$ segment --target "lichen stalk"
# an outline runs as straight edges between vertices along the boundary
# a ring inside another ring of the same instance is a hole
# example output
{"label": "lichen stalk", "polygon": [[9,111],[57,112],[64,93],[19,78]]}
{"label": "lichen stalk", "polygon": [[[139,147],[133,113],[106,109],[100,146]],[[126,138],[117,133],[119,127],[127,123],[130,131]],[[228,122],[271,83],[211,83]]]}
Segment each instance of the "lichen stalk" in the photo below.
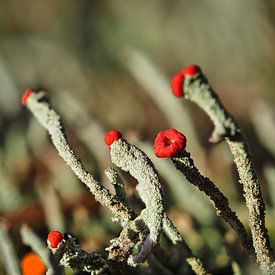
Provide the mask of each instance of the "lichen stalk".
{"label": "lichen stalk", "polygon": [[257,256],[257,260],[259,264],[262,271],[268,273],[275,274],[275,270],[273,264],[272,250],[270,244],[268,232],[265,226],[265,205],[262,196],[260,188],[260,184],[258,180],[256,175],[248,148],[243,136],[237,140],[233,141],[229,139],[227,141],[234,156],[234,160],[238,170],[240,178],[240,181],[242,185],[247,208],[249,212],[249,221],[253,240],[253,244]]}
{"label": "lichen stalk", "polygon": [[142,245],[141,250],[134,258],[134,262],[141,262],[145,260],[152,247],[154,247],[158,242],[160,234],[162,230],[162,225],[164,214],[164,202],[162,186],[158,175],[150,159],[139,149],[135,146],[130,144],[122,138],[112,143],[110,147],[110,153],[112,162],[123,170],[130,173],[135,178],[138,180],[138,184],[136,188],[140,197],[146,206],[141,212],[140,217],[148,228],[150,233],[146,237]]}
{"label": "lichen stalk", "polygon": [[257,260],[260,266],[260,269],[265,273],[273,273],[274,272],[272,265],[273,260],[269,237],[265,225],[265,207],[260,188],[260,184],[257,178],[250,151],[245,138],[239,126],[231,114],[226,109],[221,102],[217,95],[209,84],[205,76],[201,72],[191,77],[187,77],[184,82],[183,85],[185,93],[185,98],[199,105],[208,115],[213,122],[215,127],[212,135],[209,141],[216,142],[225,140],[228,144],[234,157],[234,161],[236,165],[243,190],[243,194],[245,199],[249,214],[249,222],[252,235],[253,245],[255,249]]}
{"label": "lichen stalk", "polygon": [[96,181],[92,175],[86,170],[81,161],[75,154],[73,150],[68,143],[60,117],[50,104],[45,92],[41,91],[37,93],[32,92],[29,96],[26,105],[38,120],[41,124],[41,125],[47,129],[50,135],[51,139],[59,154],[65,161],[77,176],[89,189],[97,201],[110,210],[112,214],[124,224],[134,217],[134,212],[123,204],[117,197],[112,195],[109,191]]}
{"label": "lichen stalk", "polygon": [[126,200],[126,195],[124,187],[124,184],[122,179],[115,169],[111,167],[108,167],[104,172],[106,176],[110,182],[114,187],[116,196],[118,197],[120,201],[121,201],[125,204],[128,205],[127,198]]}
{"label": "lichen stalk", "polygon": [[185,150],[179,154],[173,157],[172,160],[176,168],[182,172],[190,183],[191,183],[195,186],[207,196],[216,209],[217,215],[222,217],[232,228],[237,234],[240,238],[243,247],[247,254],[254,258],[254,254],[252,250],[252,245],[244,226],[237,216],[235,212],[230,208],[229,203],[227,198],[211,180],[200,173],[189,153]]}
{"label": "lichen stalk", "polygon": [[75,238],[70,235],[65,233],[64,236],[64,240],[59,244],[57,248],[50,248],[60,265],[65,267],[69,267],[76,271],[82,271],[91,272],[91,274],[108,274],[108,267],[107,262],[103,259],[101,255],[94,252],[89,253],[81,249],[79,244]]}
{"label": "lichen stalk", "polygon": [[125,139],[121,138],[110,145],[110,153],[112,162],[123,170],[130,173],[135,178],[138,180],[137,190],[139,195],[145,206],[140,215],[136,220],[140,222],[142,227],[142,222],[148,227],[149,231],[142,244],[141,252],[133,258],[137,262],[145,259],[150,250],[158,241],[159,235],[162,229],[173,244],[180,245],[184,254],[183,256],[196,274],[201,275],[208,274],[202,264],[199,258],[193,255],[191,250],[175,226],[164,211],[165,211],[164,200],[164,191],[157,172],[151,161],[145,153],[135,146],[130,144]]}

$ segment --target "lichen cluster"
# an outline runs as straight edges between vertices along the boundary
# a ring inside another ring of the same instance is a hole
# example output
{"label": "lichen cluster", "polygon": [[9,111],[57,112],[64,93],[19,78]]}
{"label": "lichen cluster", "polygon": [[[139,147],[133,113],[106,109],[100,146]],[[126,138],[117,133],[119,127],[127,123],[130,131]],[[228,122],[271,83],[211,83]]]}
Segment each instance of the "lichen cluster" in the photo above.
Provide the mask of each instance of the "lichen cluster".
{"label": "lichen cluster", "polygon": [[[105,248],[107,255],[94,252],[88,253],[81,249],[75,238],[66,233],[58,233],[59,239],[48,240],[50,248],[54,254],[58,264],[70,267],[75,270],[89,271],[93,274],[111,274],[116,272],[120,269],[135,267],[146,261],[153,261],[155,254],[155,247],[161,247],[160,238],[162,234],[173,244],[181,249],[182,261],[186,261],[196,274],[208,274],[207,270],[198,257],[194,256],[192,251],[167,214],[163,184],[158,173],[149,157],[138,147],[127,142],[117,130],[111,130],[105,137],[105,142],[108,146],[112,163],[118,168],[134,177],[138,182],[136,189],[144,208],[138,212],[133,209],[127,199],[123,181],[113,167],[106,168],[105,173],[110,182],[114,186],[115,194],[111,193],[107,188],[95,180],[94,176],[88,172],[69,144],[59,115],[53,108],[46,93],[42,91],[36,92],[28,89],[22,98],[22,104],[27,106],[44,128],[46,128],[57,151],[79,179],[87,186],[97,201],[109,209],[114,219],[121,223],[122,229],[119,236],[110,241],[110,245]],[[186,137],[175,129],[171,129],[160,132],[156,138],[154,148],[156,156],[161,158],[165,157],[170,158],[177,169],[181,171],[189,182],[194,185],[207,196],[212,203],[218,216],[222,217],[231,227],[240,239],[244,252],[251,261],[257,261],[262,272],[266,274],[275,274],[269,238],[265,225],[265,208],[260,189],[260,185],[255,172],[246,140],[238,124],[223,105],[199,67],[194,64],[178,72],[172,80],[172,89],[175,96],[185,98],[195,103],[207,113],[214,125],[214,129],[209,141],[214,143],[226,141],[230,147],[237,169],[248,211],[252,239],[235,212],[230,208],[228,199],[211,179],[201,174],[199,170],[195,165],[190,153],[185,149],[186,143]],[[48,236],[54,236],[56,231]]]}

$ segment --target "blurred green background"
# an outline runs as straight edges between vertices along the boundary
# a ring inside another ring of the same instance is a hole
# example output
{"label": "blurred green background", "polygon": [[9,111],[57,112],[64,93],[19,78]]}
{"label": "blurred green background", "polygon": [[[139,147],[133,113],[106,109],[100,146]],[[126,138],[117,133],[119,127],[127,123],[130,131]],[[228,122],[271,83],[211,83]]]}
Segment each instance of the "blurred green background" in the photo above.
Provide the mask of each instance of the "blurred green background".
{"label": "blurred green background", "polygon": [[[107,184],[102,172],[110,163],[108,151],[103,141],[104,134],[110,129],[119,129],[130,142],[137,144],[149,154],[161,174],[167,194],[169,213],[196,254],[200,255],[210,270],[230,274],[232,259],[238,261],[245,270],[250,269],[240,251],[229,254],[239,245],[232,231],[217,218],[209,202],[174,169],[169,161],[157,160],[152,153],[152,143],[157,132],[164,129],[175,127],[187,135],[188,147],[201,171],[213,179],[226,195],[242,220],[247,226],[247,213],[237,181],[237,176],[229,150],[224,144],[212,145],[208,142],[212,127],[208,118],[195,106],[171,95],[169,79],[181,68],[191,63],[199,64],[224,103],[240,122],[250,143],[267,206],[267,228],[275,245],[275,192],[274,168],[275,153],[274,92],[275,76],[275,2],[271,0],[220,1],[216,0],[178,1],[159,0],[121,1],[56,0],[36,1],[0,0],[0,213],[8,229],[19,260],[30,248],[22,244],[19,233],[20,226],[26,222],[45,241],[47,232],[54,228],[75,234],[81,241],[84,248],[99,250],[108,245],[108,241],[120,231],[119,225],[112,223],[107,212],[96,203],[86,189],[63,163],[52,146],[45,132],[25,108],[20,103],[21,96],[26,88],[45,89],[49,92],[54,106],[62,114],[70,141],[78,154],[96,178]],[[126,174],[122,174],[127,182],[127,192],[134,204],[138,203],[134,193],[135,181]]]}

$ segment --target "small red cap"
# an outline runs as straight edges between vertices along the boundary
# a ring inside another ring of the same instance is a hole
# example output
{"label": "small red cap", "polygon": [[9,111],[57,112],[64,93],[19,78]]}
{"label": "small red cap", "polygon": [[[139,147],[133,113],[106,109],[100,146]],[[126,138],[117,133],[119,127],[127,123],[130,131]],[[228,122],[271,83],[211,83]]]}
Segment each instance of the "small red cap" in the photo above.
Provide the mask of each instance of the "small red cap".
{"label": "small red cap", "polygon": [[201,72],[201,68],[197,65],[196,64],[192,64],[182,69],[180,72],[183,76],[193,76],[193,75],[198,73]]}
{"label": "small red cap", "polygon": [[61,232],[54,230],[52,231],[48,234],[48,236],[47,240],[50,247],[51,248],[57,248],[59,244],[63,239],[63,234]]}
{"label": "small red cap", "polygon": [[109,146],[110,149],[110,145],[115,141],[119,140],[122,136],[120,132],[115,130],[112,130],[110,131],[106,134],[104,139],[106,144]]}
{"label": "small red cap", "polygon": [[183,90],[183,85],[184,77],[180,72],[178,73],[172,78],[171,85],[172,90],[173,94],[177,97],[182,97],[184,95]]}
{"label": "small red cap", "polygon": [[181,97],[184,96],[183,84],[184,84],[185,77],[188,76],[190,77],[197,73],[201,72],[201,68],[197,65],[193,65],[195,64],[191,65],[190,65],[184,68],[180,71],[172,78],[171,85],[172,90],[173,94],[177,97]]}
{"label": "small red cap", "polygon": [[155,139],[154,146],[154,151],[156,156],[160,158],[168,157],[172,157],[185,149],[186,145],[186,137],[175,129],[170,129],[158,133],[158,134]]}
{"label": "small red cap", "polygon": [[27,88],[24,93],[22,97],[21,98],[21,103],[22,105],[26,105],[29,97],[33,91],[31,88]]}

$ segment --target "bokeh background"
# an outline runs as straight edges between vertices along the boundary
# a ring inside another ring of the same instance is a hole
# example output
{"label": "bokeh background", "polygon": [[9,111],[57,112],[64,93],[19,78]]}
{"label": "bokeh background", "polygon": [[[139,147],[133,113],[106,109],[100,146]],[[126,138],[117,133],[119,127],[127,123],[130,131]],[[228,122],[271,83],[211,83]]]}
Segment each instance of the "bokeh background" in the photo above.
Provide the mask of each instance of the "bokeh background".
{"label": "bokeh background", "polygon": [[[213,127],[205,114],[191,103],[174,98],[171,94],[169,80],[179,69],[191,63],[199,64],[224,103],[239,121],[249,140],[267,207],[267,226],[275,248],[275,167],[275,116],[274,112],[275,90],[275,2],[271,0],[192,1],[144,0],[137,1],[107,0],[98,1],[78,0],[21,1],[15,0],[0,0],[0,212],[3,228],[7,229],[19,262],[31,248],[23,244],[19,231],[22,225],[26,224],[45,242],[48,231],[54,229],[70,232],[80,239],[82,247],[88,250],[103,251],[111,238],[117,235],[120,229],[118,224],[112,223],[108,212],[95,202],[92,196],[76,178],[60,158],[51,144],[46,132],[20,103],[21,96],[27,87],[47,89],[55,107],[62,115],[72,145],[87,167],[102,184],[108,184],[103,172],[110,164],[108,150],[103,141],[104,134],[111,129],[119,129],[129,141],[139,145],[152,159],[160,173],[167,193],[167,203],[170,215],[193,250],[215,274],[232,274],[232,262],[237,262],[246,273],[251,268],[241,252],[235,235],[222,221],[217,218],[210,203],[176,171],[168,160],[158,160],[152,153],[152,143],[157,132],[167,128],[176,128],[186,134],[188,141],[188,149],[203,173],[212,178],[228,197],[232,207],[247,226],[247,214],[230,152],[224,144],[212,145],[207,141]],[[136,182],[127,175],[122,173],[127,186],[127,193],[133,204],[139,203],[134,191]],[[178,267],[168,267],[176,274],[191,274],[183,262]],[[2,274],[6,274],[3,263],[0,258]],[[172,248],[166,242],[167,252]]]}

